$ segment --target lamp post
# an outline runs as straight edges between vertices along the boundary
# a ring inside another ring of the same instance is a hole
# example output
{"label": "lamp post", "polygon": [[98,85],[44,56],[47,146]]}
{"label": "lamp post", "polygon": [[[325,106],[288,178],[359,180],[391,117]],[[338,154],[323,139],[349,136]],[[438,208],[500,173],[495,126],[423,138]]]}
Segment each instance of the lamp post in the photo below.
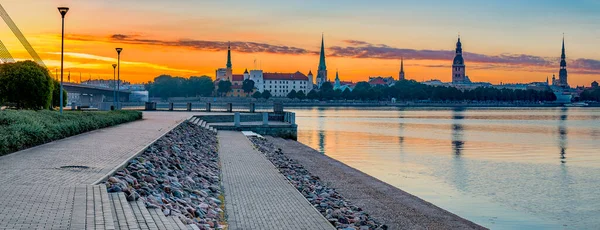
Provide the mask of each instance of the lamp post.
{"label": "lamp post", "polygon": [[68,7],[58,7],[58,10],[61,15],[62,19],[62,28],[61,47],[61,69],[60,94],[60,113],[62,116],[63,110],[63,74],[64,68],[63,64],[64,60],[64,20],[65,16],[69,9]]}
{"label": "lamp post", "polygon": [[[116,48],[116,50],[118,54],[118,62],[117,79],[117,91],[120,91],[120,54],[123,49],[124,48]],[[119,97],[119,93],[117,93],[117,109],[119,108],[118,104],[120,103]]]}
{"label": "lamp post", "polygon": [[113,100],[114,101],[113,106],[117,107],[116,106],[116,101],[117,103],[116,97],[117,93],[116,95],[116,70],[117,64],[112,64],[113,70]]}

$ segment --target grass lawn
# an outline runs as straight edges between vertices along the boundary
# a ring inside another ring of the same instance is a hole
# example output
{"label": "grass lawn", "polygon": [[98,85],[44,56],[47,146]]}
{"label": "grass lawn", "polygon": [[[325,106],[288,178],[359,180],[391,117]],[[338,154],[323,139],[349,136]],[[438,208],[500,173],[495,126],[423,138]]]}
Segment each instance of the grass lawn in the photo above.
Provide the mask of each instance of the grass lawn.
{"label": "grass lawn", "polygon": [[40,110],[42,111],[22,110],[4,110],[0,112],[0,156],[38,145],[89,131],[112,126],[141,119],[143,114],[138,111],[64,111],[62,116],[56,111]]}

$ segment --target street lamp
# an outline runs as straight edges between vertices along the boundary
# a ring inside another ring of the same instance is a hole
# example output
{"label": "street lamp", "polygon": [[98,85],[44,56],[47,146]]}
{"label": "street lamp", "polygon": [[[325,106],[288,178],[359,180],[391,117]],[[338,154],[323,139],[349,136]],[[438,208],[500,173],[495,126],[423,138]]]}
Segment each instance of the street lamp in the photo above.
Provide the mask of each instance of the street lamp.
{"label": "street lamp", "polygon": [[[120,91],[120,54],[123,49],[124,48],[116,48],[116,50],[118,54],[118,62],[117,79],[117,91]],[[120,103],[119,97],[119,93],[117,93],[117,109],[119,108],[118,104]]]}
{"label": "street lamp", "polygon": [[113,106],[117,107],[116,106],[116,101],[117,103],[116,97],[117,93],[116,95],[116,70],[117,64],[112,64],[113,70],[113,100],[114,101]]}
{"label": "street lamp", "polygon": [[61,116],[63,112],[63,77],[64,65],[63,67],[64,59],[64,20],[65,16],[69,9],[68,7],[58,7],[58,10],[62,17],[62,28],[61,47],[61,73],[60,92],[60,112]]}

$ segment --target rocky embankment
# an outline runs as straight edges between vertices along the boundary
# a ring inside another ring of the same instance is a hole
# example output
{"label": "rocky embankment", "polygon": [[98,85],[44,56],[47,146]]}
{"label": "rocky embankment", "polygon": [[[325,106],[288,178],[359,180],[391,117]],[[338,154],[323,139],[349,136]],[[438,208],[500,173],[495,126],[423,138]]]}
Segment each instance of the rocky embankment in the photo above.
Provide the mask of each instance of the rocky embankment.
{"label": "rocky embankment", "polygon": [[188,122],[184,122],[153,144],[141,155],[131,160],[125,168],[117,172],[105,182],[109,192],[124,192],[129,201],[140,199],[144,202],[147,208],[160,208],[165,215],[177,215],[184,224],[195,224],[201,229],[222,229],[224,221],[224,211],[222,191],[220,184],[220,169],[216,134]]}
{"label": "rocky embankment", "polygon": [[260,152],[264,153],[267,157],[279,170],[314,207],[332,224],[338,229],[351,230],[384,229],[388,229],[387,226],[371,217],[359,207],[354,205],[343,197],[334,189],[323,183],[320,178],[312,174],[296,161],[289,158],[283,154],[282,150],[276,147],[270,142],[263,138],[257,137],[250,137],[251,140]]}

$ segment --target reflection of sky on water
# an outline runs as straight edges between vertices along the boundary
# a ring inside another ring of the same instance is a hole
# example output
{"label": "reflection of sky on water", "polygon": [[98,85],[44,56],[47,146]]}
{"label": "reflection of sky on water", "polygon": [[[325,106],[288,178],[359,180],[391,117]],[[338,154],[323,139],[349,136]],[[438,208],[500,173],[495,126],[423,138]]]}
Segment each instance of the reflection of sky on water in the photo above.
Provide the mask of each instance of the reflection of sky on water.
{"label": "reflection of sky on water", "polygon": [[[526,109],[505,111],[496,109],[436,109],[430,110],[392,109],[388,110],[366,109],[296,109],[300,141],[330,156],[464,217],[495,229],[527,228],[589,228],[600,224],[596,217],[600,216],[600,181],[596,175],[600,166],[600,154],[595,153],[600,146],[597,141],[600,128],[600,109],[558,108]],[[567,161],[567,147],[569,152]]]}

